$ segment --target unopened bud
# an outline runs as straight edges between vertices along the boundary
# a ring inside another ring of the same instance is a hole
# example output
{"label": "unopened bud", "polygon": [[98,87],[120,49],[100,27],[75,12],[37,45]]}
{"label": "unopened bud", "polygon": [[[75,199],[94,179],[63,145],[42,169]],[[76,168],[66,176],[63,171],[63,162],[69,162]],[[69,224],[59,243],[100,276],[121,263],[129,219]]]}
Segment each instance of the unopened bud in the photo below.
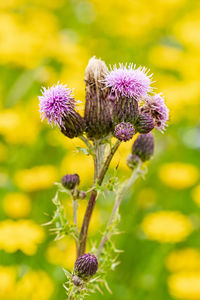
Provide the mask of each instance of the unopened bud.
{"label": "unopened bud", "polygon": [[86,192],[81,190],[81,191],[78,192],[78,198],[82,200],[86,198],[87,195]]}
{"label": "unopened bud", "polygon": [[154,120],[152,116],[147,114],[146,114],[142,113],[144,114],[139,114],[136,121],[135,126],[136,131],[138,131],[140,133],[144,134],[149,133],[152,129],[153,131],[154,125]]}
{"label": "unopened bud", "polygon": [[74,270],[76,275],[83,279],[88,279],[94,275],[95,275],[96,272],[98,268],[98,261],[95,255],[88,253],[86,254],[84,254],[81,256],[76,260]]}
{"label": "unopened bud", "polygon": [[72,277],[72,281],[75,286],[81,286],[83,284],[83,280],[78,276],[73,274]]}
{"label": "unopened bud", "polygon": [[123,122],[119,124],[115,127],[114,134],[114,135],[118,140],[123,141],[125,142],[131,140],[129,139],[133,139],[132,138],[135,133],[135,131],[133,125],[131,123],[127,123]]}
{"label": "unopened bud", "polygon": [[63,175],[62,181],[62,185],[67,189],[71,190],[73,189],[80,184],[80,179],[78,174],[68,174],[64,176]]}
{"label": "unopened bud", "polygon": [[132,148],[132,154],[134,154],[138,156],[142,161],[146,161],[150,159],[154,152],[154,138],[152,134],[150,133],[146,134],[140,134],[136,140],[135,141]]}
{"label": "unopened bud", "polygon": [[101,59],[97,59],[94,57],[92,57],[89,62],[85,72],[86,94],[85,112],[84,117],[86,124],[86,131],[89,138],[94,139],[99,139],[104,137],[108,135],[112,130],[112,122],[110,102],[108,99],[108,92],[109,92],[108,88],[105,88],[103,81],[108,71],[106,64]]}
{"label": "unopened bud", "polygon": [[134,169],[137,167],[140,161],[140,159],[137,155],[133,154],[129,154],[127,158],[127,164],[129,168],[133,170]]}

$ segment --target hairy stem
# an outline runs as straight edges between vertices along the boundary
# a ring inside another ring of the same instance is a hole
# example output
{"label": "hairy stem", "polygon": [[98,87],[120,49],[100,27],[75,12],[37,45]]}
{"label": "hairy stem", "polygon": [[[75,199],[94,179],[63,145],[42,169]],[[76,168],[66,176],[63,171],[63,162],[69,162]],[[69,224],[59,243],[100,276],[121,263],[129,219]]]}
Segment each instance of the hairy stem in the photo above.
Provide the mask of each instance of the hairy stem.
{"label": "hairy stem", "polygon": [[[85,251],[87,238],[87,234],[91,217],[93,212],[97,197],[97,190],[95,189],[93,189],[90,196],[83,221],[80,234],[79,237],[79,243],[78,256],[82,255]],[[121,142],[117,141],[112,148],[108,156],[107,157],[103,166],[97,177],[96,181],[98,185],[101,185],[109,166],[112,159],[120,144],[120,143]]]}
{"label": "hairy stem", "polygon": [[105,162],[103,166],[97,179],[97,184],[100,185],[102,184],[103,180],[108,169],[111,161],[115,153],[119,147],[121,143],[118,139],[117,141],[111,149],[111,150],[108,156],[107,157]]}
{"label": "hairy stem", "polygon": [[[75,230],[78,237],[78,232],[77,217],[78,201],[77,199],[72,199],[73,213],[73,221],[75,226]],[[78,245],[79,247],[78,242],[78,241],[76,238],[76,248],[77,258],[78,256]]]}
{"label": "hairy stem", "polygon": [[83,136],[79,136],[79,140],[80,138],[86,145],[90,151],[90,153],[93,157],[94,159],[95,154],[94,149],[92,145],[88,140],[87,138]]}
{"label": "hairy stem", "polygon": [[115,220],[116,215],[118,212],[119,208],[124,196],[127,192],[128,190],[140,175],[141,173],[141,168],[140,170],[141,164],[141,162],[133,172],[130,178],[127,183],[128,184],[123,185],[123,186],[119,192],[116,197],[112,211],[110,217],[109,221],[108,221],[106,234],[103,236],[98,249],[97,252],[97,257],[98,259],[106,243],[110,236],[109,229],[111,227]]}
{"label": "hairy stem", "polygon": [[105,144],[101,144],[101,141],[99,140],[95,140],[94,143],[95,153],[94,170],[94,184],[96,180],[97,179],[103,163],[105,147]]}

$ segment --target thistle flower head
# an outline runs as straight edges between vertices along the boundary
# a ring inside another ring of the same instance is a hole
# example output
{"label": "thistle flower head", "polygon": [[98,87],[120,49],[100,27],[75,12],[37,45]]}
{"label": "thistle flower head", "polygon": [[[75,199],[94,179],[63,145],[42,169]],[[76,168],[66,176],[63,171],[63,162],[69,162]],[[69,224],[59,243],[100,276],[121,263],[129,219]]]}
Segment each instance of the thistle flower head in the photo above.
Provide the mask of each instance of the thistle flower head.
{"label": "thistle flower head", "polygon": [[80,179],[78,174],[68,174],[64,176],[63,176],[62,180],[62,184],[65,188],[70,190],[75,188],[76,186],[80,184]]}
{"label": "thistle flower head", "polygon": [[166,123],[169,119],[169,110],[165,103],[165,101],[163,97],[162,98],[160,94],[154,94],[154,96],[150,97],[150,96],[145,99],[145,104],[141,107],[140,111],[143,113],[144,113],[148,114],[152,116],[154,120],[154,127],[162,132],[164,131],[166,126],[167,126]]}
{"label": "thistle flower head", "polygon": [[71,94],[72,94],[72,90],[66,87],[68,86],[61,84],[58,83],[58,84],[46,89],[47,88],[43,87],[42,94],[42,96],[39,96],[40,105],[40,111],[42,119],[46,118],[48,122],[49,123],[53,123],[61,128],[64,124],[64,120],[63,122],[64,117],[68,115],[72,112],[74,111],[75,105],[75,101]]}
{"label": "thistle flower head", "polygon": [[140,114],[139,114],[135,123],[135,129],[140,133],[144,133],[142,134],[149,133],[152,129],[153,131],[154,125],[154,120],[152,116],[148,114],[142,113]]}
{"label": "thistle flower head", "polygon": [[149,160],[153,154],[154,152],[154,138],[152,134],[150,133],[146,134],[140,134],[136,140],[135,141],[132,147],[132,153],[133,155],[137,155],[143,162]]}
{"label": "thistle flower head", "polygon": [[87,65],[85,73],[86,93],[85,111],[84,118],[86,125],[86,130],[87,136],[91,139],[100,139],[108,135],[112,130],[112,119],[110,106],[110,102],[108,99],[109,88],[105,88],[104,83],[105,77],[108,72],[108,68],[103,60],[92,57],[89,61],[88,65]]}
{"label": "thistle flower head", "polygon": [[123,122],[121,123],[116,126],[115,125],[114,135],[118,140],[126,142],[127,141],[131,139],[135,133],[135,131],[133,125],[131,123],[127,123]]}
{"label": "thistle flower head", "polygon": [[81,255],[77,260],[76,260],[74,268],[75,274],[77,274],[80,278],[85,279],[87,279],[93,276],[96,272],[98,268],[98,261],[95,255],[89,253]]}
{"label": "thistle flower head", "polygon": [[136,69],[136,66],[132,64],[126,65],[120,64],[118,69],[116,65],[115,65],[113,69],[108,73],[105,79],[105,84],[106,86],[111,88],[111,94],[115,96],[115,97],[119,96],[120,97],[126,97],[130,98],[134,97],[138,99],[145,96],[151,89],[150,85],[151,83],[151,79],[152,75],[148,75],[148,71],[144,67],[140,67]]}

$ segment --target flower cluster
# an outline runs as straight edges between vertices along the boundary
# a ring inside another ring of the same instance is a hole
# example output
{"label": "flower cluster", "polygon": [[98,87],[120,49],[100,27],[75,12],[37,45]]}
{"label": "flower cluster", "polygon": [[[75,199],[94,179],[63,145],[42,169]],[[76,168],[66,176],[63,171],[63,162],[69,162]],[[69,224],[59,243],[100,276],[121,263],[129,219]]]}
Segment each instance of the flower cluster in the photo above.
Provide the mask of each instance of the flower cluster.
{"label": "flower cluster", "polygon": [[[134,64],[114,66],[110,71],[102,60],[91,57],[85,72],[85,87],[86,91],[84,113],[83,118],[76,110],[76,103],[71,90],[66,85],[58,84],[42,91],[43,95],[39,97],[40,103],[40,110],[42,119],[46,118],[48,122],[58,126],[62,133],[69,138],[79,137],[86,144],[86,148],[78,147],[81,152],[94,158],[94,184],[87,192],[79,189],[80,179],[78,174],[66,174],[58,185],[58,190],[53,200],[56,210],[52,219],[48,224],[53,225],[57,240],[67,234],[74,238],[76,246],[76,252],[77,256],[72,273],[66,272],[68,280],[65,287],[70,299],[83,299],[91,290],[99,288],[98,284],[105,281],[106,269],[111,268],[117,263],[105,245],[109,239],[113,252],[115,248],[110,239],[115,233],[117,216],[120,204],[127,190],[143,172],[142,165],[152,158],[154,151],[154,137],[151,131],[156,128],[163,132],[168,118],[168,110],[162,97],[153,93],[152,82],[152,75],[143,67],[136,68]],[[127,159],[127,165],[132,170],[132,174],[128,181],[127,186],[122,184],[115,192],[116,198],[107,228],[97,248],[91,250],[96,254],[85,253],[87,246],[87,238],[89,226],[97,198],[101,191],[114,191],[117,179],[110,180],[105,185],[104,180],[112,159],[121,143],[130,141],[135,134],[139,134],[134,140],[131,151]],[[66,219],[64,206],[59,198],[59,192],[66,193],[72,197],[73,217],[73,225]],[[80,230],[78,220],[79,200],[86,198],[89,191],[90,194]],[[148,237],[156,240],[160,239],[150,234],[147,221],[143,221],[143,229]],[[48,252],[49,257],[52,261],[52,247]],[[53,258],[53,262],[58,262],[57,258]],[[189,223],[186,233],[190,231]],[[118,140],[112,143],[113,137]],[[107,154],[107,146],[111,146]],[[92,278],[96,273],[98,269],[98,275]]]}
{"label": "flower cluster", "polygon": [[[72,138],[85,134],[92,140],[100,140],[111,135],[113,135],[121,141],[126,141],[130,139],[135,132],[146,134],[155,128],[161,131],[163,131],[169,118],[169,112],[164,100],[159,93],[154,95],[152,85],[152,74],[150,75],[146,68],[142,67],[137,68],[132,64],[127,65],[119,64],[119,67],[115,66],[109,71],[105,63],[100,59],[92,57],[89,62],[85,73],[86,95],[84,118],[76,110],[76,103],[72,94],[72,90],[65,85],[59,83],[47,89],[43,88],[42,94],[39,98],[40,102],[40,110],[42,119],[46,118],[49,123],[58,125],[60,129],[67,137]],[[131,133],[127,135],[126,128],[122,125],[118,124],[130,123],[129,127],[133,126]],[[121,134],[124,136],[122,139]]]}

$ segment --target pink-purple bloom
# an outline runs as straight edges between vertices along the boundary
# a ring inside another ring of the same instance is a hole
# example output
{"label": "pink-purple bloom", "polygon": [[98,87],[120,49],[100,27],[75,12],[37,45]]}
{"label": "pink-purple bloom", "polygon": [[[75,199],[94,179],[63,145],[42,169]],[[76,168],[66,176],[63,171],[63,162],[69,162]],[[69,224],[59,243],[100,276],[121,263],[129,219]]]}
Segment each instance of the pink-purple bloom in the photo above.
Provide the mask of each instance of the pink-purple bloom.
{"label": "pink-purple bloom", "polygon": [[144,67],[142,67],[136,68],[136,66],[132,64],[126,65],[120,64],[118,69],[116,65],[115,65],[113,69],[108,73],[105,79],[105,86],[111,88],[111,96],[114,97],[126,97],[131,98],[133,97],[139,100],[140,97],[142,97],[146,96],[148,92],[152,91],[151,84],[151,79],[152,75],[148,75],[148,70]]}
{"label": "pink-purple bloom", "polygon": [[151,115],[153,117],[154,121],[154,127],[162,132],[164,131],[166,126],[168,125],[166,123],[169,119],[169,110],[165,103],[165,101],[163,97],[159,94],[155,94],[152,96],[150,96],[145,99],[145,103],[140,109],[142,113],[146,113]]}
{"label": "pink-purple bloom", "polygon": [[46,118],[48,122],[49,123],[57,125],[61,128],[64,124],[64,118],[75,110],[75,101],[71,94],[72,94],[72,90],[65,85],[57,83],[57,85],[53,85],[52,87],[48,88],[43,87],[42,94],[42,96],[39,96],[40,105],[40,111],[42,119]]}

